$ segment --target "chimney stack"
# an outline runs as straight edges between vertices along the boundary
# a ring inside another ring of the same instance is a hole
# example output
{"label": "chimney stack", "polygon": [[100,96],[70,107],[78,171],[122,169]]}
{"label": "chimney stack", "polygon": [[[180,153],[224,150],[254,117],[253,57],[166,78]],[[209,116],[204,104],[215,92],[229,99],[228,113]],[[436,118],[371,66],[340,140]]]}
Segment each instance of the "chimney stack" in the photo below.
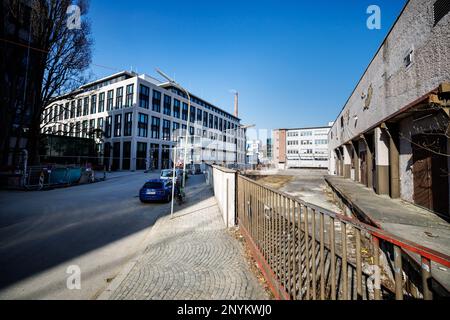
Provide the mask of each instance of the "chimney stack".
{"label": "chimney stack", "polygon": [[239,94],[236,90],[235,94],[234,109],[234,116],[237,117],[238,117],[238,96]]}

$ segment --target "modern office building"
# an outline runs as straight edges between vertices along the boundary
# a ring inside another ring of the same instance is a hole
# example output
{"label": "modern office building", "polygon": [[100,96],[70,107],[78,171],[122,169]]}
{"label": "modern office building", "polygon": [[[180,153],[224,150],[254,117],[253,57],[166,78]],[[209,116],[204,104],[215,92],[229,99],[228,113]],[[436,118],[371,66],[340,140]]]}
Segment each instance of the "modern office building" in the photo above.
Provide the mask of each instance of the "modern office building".
{"label": "modern office building", "polygon": [[328,168],[328,134],[332,124],[331,122],[329,126],[319,127],[300,128],[290,129],[280,129],[274,130],[274,139],[273,152],[275,165],[279,168]]}
{"label": "modern office building", "polygon": [[[241,128],[239,118],[223,110],[192,94],[191,95],[190,120],[189,129],[187,128],[188,112],[188,102],[186,94],[169,83],[163,83],[149,76],[124,71],[85,85],[48,106],[42,118],[42,131],[46,133],[83,137],[95,136],[99,147],[99,153],[105,166],[114,170],[162,169],[171,167],[173,158],[172,153],[176,146],[183,147],[186,129],[189,135],[188,146],[187,163],[209,163],[226,164],[245,163],[245,130]],[[184,152],[177,150],[177,162],[184,157]]]}
{"label": "modern office building", "polygon": [[336,120],[330,132],[330,173],[352,179],[373,189],[376,193],[402,199],[431,210],[448,218],[450,214],[449,192],[450,188],[450,51],[450,1],[442,0],[409,0],[365,71]]}
{"label": "modern office building", "polygon": [[41,53],[35,50],[30,50],[29,47],[37,47],[35,36],[31,31],[32,17],[32,1],[2,1],[0,8],[2,18],[0,22],[0,66],[0,104],[1,108],[0,117],[0,172],[14,171],[23,165],[23,152],[27,146],[32,120],[35,115],[35,103],[40,93],[41,87],[38,69],[33,67],[41,60]]}

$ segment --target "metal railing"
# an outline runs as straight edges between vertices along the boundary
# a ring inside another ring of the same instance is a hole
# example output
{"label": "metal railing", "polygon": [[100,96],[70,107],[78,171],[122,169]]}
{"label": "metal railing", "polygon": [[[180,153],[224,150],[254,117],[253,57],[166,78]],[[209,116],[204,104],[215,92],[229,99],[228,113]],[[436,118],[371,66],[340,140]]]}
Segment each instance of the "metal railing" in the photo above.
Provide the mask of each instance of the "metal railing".
{"label": "metal railing", "polygon": [[377,300],[382,299],[431,299],[447,295],[448,291],[434,278],[435,274],[444,279],[449,277],[450,257],[406,240],[401,239],[381,230],[360,222],[355,219],[331,212],[260,184],[239,174],[237,186],[238,190],[237,209],[238,222],[240,229],[250,244],[255,258],[276,298],[285,299]]}

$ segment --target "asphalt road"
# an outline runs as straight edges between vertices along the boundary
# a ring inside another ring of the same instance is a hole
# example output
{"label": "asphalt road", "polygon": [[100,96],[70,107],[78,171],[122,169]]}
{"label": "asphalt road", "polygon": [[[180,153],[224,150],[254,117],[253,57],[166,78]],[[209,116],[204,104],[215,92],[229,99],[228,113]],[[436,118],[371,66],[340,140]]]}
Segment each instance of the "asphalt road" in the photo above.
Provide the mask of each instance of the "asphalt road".
{"label": "asphalt road", "polygon": [[[160,174],[132,173],[111,178],[103,182],[63,189],[35,192],[0,191],[0,299],[94,299],[102,292],[121,269],[139,250],[146,236],[158,218],[170,213],[170,204],[142,204],[137,196],[139,189],[146,179],[156,177]],[[77,265],[81,271],[81,289],[67,289],[68,266]],[[201,175],[189,179],[188,186],[202,182]]]}

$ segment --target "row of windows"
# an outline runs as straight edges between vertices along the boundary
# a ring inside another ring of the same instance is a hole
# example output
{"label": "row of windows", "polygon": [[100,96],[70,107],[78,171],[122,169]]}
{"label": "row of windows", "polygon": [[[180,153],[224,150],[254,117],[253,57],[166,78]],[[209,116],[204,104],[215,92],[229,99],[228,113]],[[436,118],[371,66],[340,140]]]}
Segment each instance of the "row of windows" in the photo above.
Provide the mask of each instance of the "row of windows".
{"label": "row of windows", "polygon": [[291,149],[293,150],[287,150],[287,154],[313,154],[313,153],[317,155],[325,155],[328,153],[318,150],[314,151],[313,149],[309,149],[303,150]]}
{"label": "row of windows", "polygon": [[[120,87],[115,90],[115,104],[114,101],[114,90],[111,90],[83,98],[67,102],[63,105],[55,105],[48,108],[42,118],[42,122],[46,123],[60,121],[102,112],[133,106],[134,84],[126,85],[125,100],[124,104],[124,87]],[[213,128],[222,131],[238,128],[236,124],[195,107],[191,105],[189,122],[202,122],[205,127]],[[187,121],[188,117],[188,104],[183,102],[182,105],[179,99],[173,99],[173,109],[172,106],[172,97],[164,94],[163,107],[163,114]],[[139,106],[143,108],[149,109],[150,105],[150,88],[140,84],[139,93]],[[152,102],[152,110],[156,112],[161,112],[161,107],[162,93],[153,89]]]}
{"label": "row of windows", "polygon": [[[201,109],[191,105],[189,113],[188,104],[170,96],[165,94],[164,95],[159,91],[153,90],[151,105],[152,105],[152,111],[160,113],[162,108],[163,114],[187,121],[189,116],[189,122],[202,122],[205,127],[213,128],[222,131],[229,129],[233,129],[238,128],[236,124],[230,121],[228,121]],[[139,106],[146,109],[150,109],[150,88],[144,85],[140,85]],[[223,112],[222,116],[227,116]]]}
{"label": "row of windows", "polygon": [[[317,145],[324,145],[328,144],[328,140],[326,139],[321,139],[317,140],[314,140],[314,144]],[[313,143],[313,141],[311,140],[301,140],[300,143],[302,145],[312,145]],[[299,140],[288,140],[287,144],[290,145],[299,145]]]}
{"label": "row of windows", "polygon": [[[124,99],[123,87],[117,88],[116,91],[116,101],[114,106],[114,90],[110,90],[106,93],[104,92],[86,97],[73,100],[64,104],[51,106],[47,108],[43,116],[42,121],[45,123],[60,121],[93,114],[100,113],[105,111],[105,101],[106,103],[106,111],[110,111],[114,109],[121,109],[124,107],[130,107],[133,105],[134,85],[133,84],[126,86],[125,104]],[[105,98],[105,93],[106,95],[106,101]]]}
{"label": "row of windows", "polygon": [[[202,100],[195,97],[196,96],[191,96],[191,102],[195,103],[222,116],[228,119],[234,119],[234,117],[215,107],[209,104]],[[180,90],[176,88],[173,88],[170,90],[174,93],[187,99],[187,97],[185,93]]]}
{"label": "row of windows", "polygon": [[[171,140],[171,132],[175,132],[172,137],[172,141],[176,141],[178,137],[174,135],[180,132],[177,132],[181,129],[181,134],[184,135],[187,129],[187,126],[174,121],[171,124],[171,121],[166,119],[162,119],[162,137],[161,134],[161,118],[153,116],[149,120],[149,116],[147,114],[139,113],[138,118],[138,137],[149,137],[149,121],[151,119],[150,126],[150,137],[153,139],[162,139],[167,141]],[[234,142],[235,138],[233,137],[228,137],[225,135],[219,135],[216,133],[210,132],[208,137],[208,131],[197,128],[196,133],[194,127],[190,125],[189,130],[189,135],[195,135],[209,138],[213,140],[217,140],[219,139],[225,142]]]}
{"label": "row of windows", "polygon": [[298,132],[292,131],[294,132],[287,132],[287,136],[290,137],[306,136],[310,136],[315,135],[315,136],[322,135],[326,135],[328,134],[326,130],[322,130],[318,131],[304,131]]}

